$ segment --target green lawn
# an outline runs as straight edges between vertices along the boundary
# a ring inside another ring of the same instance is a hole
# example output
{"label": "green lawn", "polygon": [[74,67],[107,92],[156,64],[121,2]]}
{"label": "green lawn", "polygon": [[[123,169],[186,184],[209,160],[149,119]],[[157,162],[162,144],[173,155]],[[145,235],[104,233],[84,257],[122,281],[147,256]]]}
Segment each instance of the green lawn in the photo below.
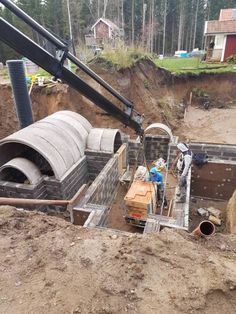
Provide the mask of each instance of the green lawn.
{"label": "green lawn", "polygon": [[236,65],[222,64],[223,63],[213,64],[208,64],[205,62],[201,62],[199,58],[164,58],[163,60],[157,59],[155,59],[155,64],[160,67],[162,67],[172,72],[174,72],[178,74],[185,74],[189,73],[190,74],[211,73],[233,72],[236,72]]}

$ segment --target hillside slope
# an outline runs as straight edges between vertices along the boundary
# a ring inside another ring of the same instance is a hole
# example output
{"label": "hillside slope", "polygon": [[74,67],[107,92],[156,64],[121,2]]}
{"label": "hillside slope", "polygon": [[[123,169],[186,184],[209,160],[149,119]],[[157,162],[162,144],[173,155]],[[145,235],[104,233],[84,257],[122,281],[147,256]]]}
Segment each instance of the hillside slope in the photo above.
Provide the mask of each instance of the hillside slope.
{"label": "hillside slope", "polygon": [[[135,107],[138,112],[145,115],[144,128],[154,122],[162,122],[170,126],[174,133],[188,138],[188,134],[183,131],[187,130],[191,134],[192,124],[183,125],[184,112],[189,100],[191,91],[196,90],[201,93],[206,93],[209,95],[213,108],[216,104],[222,106],[222,113],[226,111],[226,119],[232,117],[232,113],[228,107],[235,107],[236,91],[235,87],[236,81],[236,73],[212,74],[204,74],[197,76],[176,76],[165,70],[158,68],[149,60],[141,60],[136,62],[132,67],[118,71],[110,65],[104,62],[95,59],[89,66],[99,75],[113,87],[123,95],[132,101]],[[94,127],[107,127],[118,128],[131,135],[135,133],[130,129],[125,127],[113,117],[101,110],[79,93],[70,88],[65,84],[51,85],[44,87],[35,86],[31,94],[34,119],[36,121],[56,111],[65,109],[75,111],[81,114],[89,120]],[[13,102],[11,88],[7,84],[0,85],[0,138],[8,135],[18,129],[18,124]],[[120,107],[120,104],[109,95],[107,91],[79,70],[78,74],[89,84]],[[192,106],[199,106],[200,99],[192,97]],[[214,131],[208,137],[214,142]],[[209,112],[214,123],[215,117],[211,110]],[[217,137],[215,141],[223,141],[222,138]],[[221,117],[220,112],[215,115]],[[192,135],[196,140],[196,134]],[[202,139],[202,133],[198,138]],[[198,123],[197,120],[192,123]],[[211,128],[217,127],[217,124]],[[194,117],[190,117],[190,121]]]}

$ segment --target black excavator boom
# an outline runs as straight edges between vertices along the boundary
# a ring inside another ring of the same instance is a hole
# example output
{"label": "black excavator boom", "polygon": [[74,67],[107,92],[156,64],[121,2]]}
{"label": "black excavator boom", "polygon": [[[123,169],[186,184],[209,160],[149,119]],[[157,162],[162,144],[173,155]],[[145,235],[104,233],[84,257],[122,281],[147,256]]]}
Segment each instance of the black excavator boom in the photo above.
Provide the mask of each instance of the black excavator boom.
{"label": "black excavator boom", "polygon": [[[82,62],[71,53],[69,51],[67,46],[64,41],[55,36],[34,20],[10,0],[0,0],[0,3],[4,4],[5,6],[52,44],[54,45],[57,50],[56,56],[48,52],[2,18],[0,18],[0,40],[21,54],[29,59],[54,76],[61,79],[73,88],[77,90],[96,105],[114,117],[125,125],[135,130],[137,134],[143,135],[142,123],[143,121],[143,115],[139,114],[134,108],[134,104],[124,97]],[[77,75],[64,66],[64,61],[68,59],[80,68],[84,72],[106,89],[106,90],[123,104],[123,110],[119,107],[115,105],[109,100],[89,85]]]}

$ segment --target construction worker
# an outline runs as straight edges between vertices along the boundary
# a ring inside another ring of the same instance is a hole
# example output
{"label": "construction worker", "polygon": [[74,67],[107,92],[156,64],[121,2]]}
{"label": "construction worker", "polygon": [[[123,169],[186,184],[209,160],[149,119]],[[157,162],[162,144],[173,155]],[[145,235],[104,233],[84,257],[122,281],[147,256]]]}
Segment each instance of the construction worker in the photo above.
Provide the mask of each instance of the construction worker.
{"label": "construction worker", "polygon": [[157,185],[161,187],[162,185],[163,187],[163,175],[155,168],[157,167],[152,167],[150,170],[150,172],[149,181],[157,183]]}
{"label": "construction worker", "polygon": [[178,189],[176,202],[185,202],[186,198],[187,180],[187,178],[188,172],[191,166],[192,160],[192,153],[187,144],[183,143],[179,143],[178,142],[177,147],[181,153],[177,162],[178,176]]}
{"label": "construction worker", "polygon": [[[150,181],[157,184],[157,200],[162,202],[164,193],[164,188],[163,175],[155,168],[157,167],[153,167],[150,169],[150,173],[149,180]],[[164,205],[166,208],[167,204],[167,201],[165,197],[164,198]]]}

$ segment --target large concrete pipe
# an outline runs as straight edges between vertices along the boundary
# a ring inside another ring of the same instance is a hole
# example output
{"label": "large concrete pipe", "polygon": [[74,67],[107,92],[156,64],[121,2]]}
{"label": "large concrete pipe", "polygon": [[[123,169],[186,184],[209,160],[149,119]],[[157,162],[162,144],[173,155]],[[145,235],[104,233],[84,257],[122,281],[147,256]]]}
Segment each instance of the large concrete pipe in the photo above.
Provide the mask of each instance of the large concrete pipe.
{"label": "large concrete pipe", "polygon": [[31,107],[31,103],[28,92],[26,81],[24,66],[23,61],[19,60],[8,60],[7,63],[9,73],[14,97],[14,101],[17,114],[20,126],[20,128],[24,128],[33,123],[32,111]]}

